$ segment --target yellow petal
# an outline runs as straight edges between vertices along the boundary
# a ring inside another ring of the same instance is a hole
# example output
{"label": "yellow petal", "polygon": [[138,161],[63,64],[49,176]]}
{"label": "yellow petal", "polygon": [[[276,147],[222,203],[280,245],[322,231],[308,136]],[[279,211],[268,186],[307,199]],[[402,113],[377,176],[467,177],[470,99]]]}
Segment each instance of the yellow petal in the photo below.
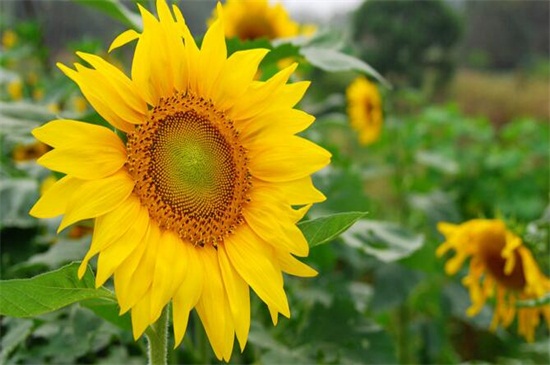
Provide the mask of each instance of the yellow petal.
{"label": "yellow petal", "polygon": [[139,338],[151,323],[149,319],[150,317],[151,300],[153,293],[149,289],[140,299],[132,309],[131,314],[133,336],[135,341]]}
{"label": "yellow petal", "polygon": [[217,358],[222,359],[229,360],[232,351],[234,336],[233,324],[231,315],[223,282],[221,276],[216,250],[211,246],[206,246],[201,248],[199,253],[204,265],[204,278],[206,285],[204,285],[202,295],[196,305],[196,309]]}
{"label": "yellow petal", "polygon": [[283,287],[283,280],[281,272],[273,263],[273,252],[270,246],[261,240],[247,225],[242,225],[234,235],[228,237],[225,242],[225,248],[228,256],[233,266],[239,274],[250,286],[265,303],[271,306],[288,318],[290,313],[286,296]]}
{"label": "yellow petal", "polygon": [[[141,208],[139,200],[136,196],[131,195],[128,199],[116,209],[102,216],[96,218],[91,245],[79,268],[79,278],[83,276],[88,262],[93,256],[109,247],[112,243],[117,242],[117,247],[120,243],[118,242],[126,233],[131,228],[135,229],[133,225],[139,223],[138,219]],[[99,273],[96,277],[96,282],[100,282],[101,286],[105,280],[98,279]],[[112,270],[107,276],[111,276]],[[125,254],[130,253],[125,251]]]}
{"label": "yellow petal", "polygon": [[246,91],[253,80],[261,61],[270,50],[265,49],[254,49],[250,50],[238,51],[232,54],[224,63],[223,68],[216,83],[216,87],[212,88],[211,96],[212,100],[219,110],[225,110],[232,106]]}
{"label": "yellow petal", "polygon": [[226,47],[223,23],[223,17],[221,11],[218,12],[219,17],[208,29],[203,39],[198,60],[199,68],[199,74],[202,80],[197,85],[198,89],[195,91],[200,95],[207,97],[211,97],[213,91],[218,77],[227,58],[227,51]]}
{"label": "yellow petal", "polygon": [[111,44],[108,51],[109,53],[113,50],[120,47],[125,45],[130,42],[139,38],[139,33],[132,29],[130,29],[125,31],[116,37]]}
{"label": "yellow petal", "polygon": [[240,345],[241,351],[243,351],[247,341],[250,325],[250,309],[249,286],[240,276],[235,270],[229,260],[223,244],[218,247],[218,260],[224,284],[230,307],[236,334]]}
{"label": "yellow petal", "polygon": [[[125,286],[124,291],[124,310],[126,306],[133,307],[145,294],[151,287],[158,253],[160,250],[160,230],[156,224],[150,222],[147,232],[140,244],[146,247],[137,266],[129,278],[125,278],[125,282],[121,284]],[[149,301],[149,306],[147,313],[151,315],[151,298]],[[148,322],[154,322],[149,316]],[[121,302],[121,311],[123,308]]]}
{"label": "yellow petal", "polygon": [[90,141],[86,144],[80,145],[74,145],[66,147],[60,147],[48,152],[38,159],[37,163],[52,170],[62,172],[68,175],[84,180],[95,180],[104,178],[109,176],[120,170],[126,161],[126,153],[120,140],[115,136],[108,140],[94,141]]}
{"label": "yellow petal", "polygon": [[[97,78],[98,74],[102,76],[104,80],[108,82],[111,88],[111,92],[116,96],[119,103],[117,107],[119,109],[123,108],[126,109],[125,113],[128,117],[126,121],[139,124],[145,122],[148,108],[146,103],[138,92],[135,84],[121,71],[116,67],[98,56],[91,54],[80,52],[76,54],[96,69],[87,71],[92,77]],[[105,84],[103,87],[108,88]]]}
{"label": "yellow petal", "polygon": [[241,129],[241,138],[248,140],[255,137],[262,132],[272,134],[270,133],[287,134],[291,135],[302,131],[309,127],[314,122],[315,117],[303,111],[295,109],[285,108],[284,109],[270,110],[266,113],[262,113],[251,118],[240,122],[239,126]]}
{"label": "yellow petal", "polygon": [[[97,241],[97,250],[101,252],[98,261],[98,268],[96,278],[96,286],[100,286],[108,279],[127,257],[133,254],[139,244],[144,237],[147,231],[149,220],[147,209],[141,206],[138,198],[132,196],[116,210],[96,219],[96,226],[94,230],[94,238],[92,242],[92,246],[86,257],[90,256],[95,254],[94,241]],[[127,229],[121,229],[121,227],[127,227]]]}
{"label": "yellow petal", "polygon": [[267,196],[254,191],[253,199],[243,210],[243,216],[254,232],[264,240],[277,247],[286,249],[287,251],[303,257],[308,255],[309,251],[309,247],[307,242],[301,231],[297,228],[292,219],[285,220],[284,217],[292,216],[292,208],[284,205]]}
{"label": "yellow petal", "polygon": [[67,203],[66,212],[58,229],[58,233],[69,225],[81,220],[100,216],[109,212],[117,208],[131,193],[133,189],[134,183],[125,171],[120,171],[113,175],[100,180],[95,180],[85,181],[76,189]]}
{"label": "yellow petal", "polygon": [[294,71],[298,64],[296,63],[282,70],[265,82],[255,82],[250,84],[250,86],[244,95],[234,105],[229,111],[229,117],[237,122],[251,118],[263,112],[269,107],[273,105],[272,96],[277,93],[282,89],[290,76]]}
{"label": "yellow petal", "polygon": [[65,176],[52,185],[40,198],[31,209],[29,213],[32,216],[39,218],[51,218],[65,213],[68,202],[71,198],[76,190],[77,191],[84,182],[83,180],[77,179],[69,176]]}
{"label": "yellow petal", "polygon": [[275,136],[271,135],[270,138],[259,138],[245,146],[249,149],[250,157],[250,162],[249,166],[251,174],[257,178],[267,181],[280,182],[296,180],[306,177],[328,165],[330,161],[331,155],[328,151],[309,141],[296,136]]}
{"label": "yellow petal", "polygon": [[[115,291],[120,307],[120,313],[121,315],[129,310],[140,298],[133,297],[130,293],[130,290],[133,285],[143,286],[142,283],[133,281],[133,276],[145,252],[147,244],[147,240],[149,229],[149,224],[147,230],[141,240],[136,241],[136,247],[114,271],[114,281]],[[148,287],[143,287],[141,291],[145,291]],[[101,260],[102,253],[100,253],[99,260]]]}
{"label": "yellow petal", "polygon": [[183,242],[177,235],[170,231],[163,231],[160,240],[161,241],[153,275],[152,290],[155,294],[152,299],[151,304],[151,322],[157,319],[164,307],[174,295],[184,279],[187,272],[188,262],[188,255],[182,246],[190,243]]}
{"label": "yellow petal", "polygon": [[[71,69],[61,63],[57,63],[58,68],[78,85],[82,93],[98,113],[114,127],[125,132],[130,132],[134,129],[134,125],[128,122],[117,113],[117,105],[112,103],[112,100],[106,95],[99,92],[96,86],[96,80],[85,77],[79,72]],[[75,64],[75,66],[82,70],[82,66]]]}
{"label": "yellow petal", "polygon": [[306,176],[306,177],[296,180],[275,183],[262,181],[263,180],[253,179],[253,185],[255,190],[261,191],[265,191],[266,194],[272,196],[277,197],[278,200],[283,201],[290,205],[300,205],[326,201],[326,197],[318,190],[315,187],[310,176]]}
{"label": "yellow petal", "polygon": [[89,143],[99,144],[104,143],[107,145],[120,146],[124,151],[124,147],[121,141],[112,130],[102,126],[66,119],[60,119],[51,121],[39,127],[32,130],[33,136],[44,143],[56,148],[63,147],[68,147],[77,145],[82,146]]}
{"label": "yellow petal", "polygon": [[188,321],[189,313],[196,304],[201,296],[203,291],[204,273],[204,268],[196,249],[190,245],[183,245],[184,250],[188,258],[187,262],[188,266],[184,279],[175,294],[172,307],[173,311],[173,317],[175,341],[175,346],[179,345],[182,340],[186,330]]}
{"label": "yellow petal", "polygon": [[285,252],[278,252],[277,255],[279,265],[283,271],[289,274],[302,277],[313,277],[317,275],[317,271],[305,264],[301,262],[294,257],[290,254]]}

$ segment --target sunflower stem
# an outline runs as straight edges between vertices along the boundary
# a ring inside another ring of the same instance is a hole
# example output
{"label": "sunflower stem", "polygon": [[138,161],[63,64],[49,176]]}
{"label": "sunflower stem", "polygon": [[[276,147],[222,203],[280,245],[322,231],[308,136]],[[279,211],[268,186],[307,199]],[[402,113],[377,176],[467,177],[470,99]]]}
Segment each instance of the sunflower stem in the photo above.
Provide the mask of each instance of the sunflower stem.
{"label": "sunflower stem", "polygon": [[147,329],[145,333],[148,340],[148,365],[167,365],[167,343],[168,315],[168,305],[163,310],[158,320]]}

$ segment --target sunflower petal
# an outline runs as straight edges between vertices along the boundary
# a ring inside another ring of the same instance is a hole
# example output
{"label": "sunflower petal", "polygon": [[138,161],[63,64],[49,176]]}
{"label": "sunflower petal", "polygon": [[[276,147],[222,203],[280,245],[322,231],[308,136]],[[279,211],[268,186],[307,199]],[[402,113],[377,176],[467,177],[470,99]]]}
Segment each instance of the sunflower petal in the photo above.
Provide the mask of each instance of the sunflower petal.
{"label": "sunflower petal", "polygon": [[273,263],[271,259],[273,254],[272,249],[257,236],[246,224],[238,229],[236,234],[227,238],[225,242],[225,248],[228,256],[233,266],[239,274],[250,286],[265,303],[271,306],[288,318],[290,313],[286,296],[283,287],[283,280],[281,272]]}
{"label": "sunflower petal", "polygon": [[[92,246],[85,259],[95,254],[94,245],[94,241],[98,242],[97,246],[104,245],[96,248],[101,251],[98,261],[98,268],[96,278],[96,286],[101,286],[110,277],[126,258],[133,254],[139,244],[146,234],[149,223],[149,219],[147,210],[140,206],[139,199],[131,197],[124,205],[127,211],[123,211],[122,206],[117,210],[97,218]],[[96,239],[96,233],[99,229],[100,232]],[[126,225],[128,229],[120,229]]]}
{"label": "sunflower petal", "polygon": [[223,244],[218,247],[218,260],[231,311],[236,334],[242,352],[246,344],[250,327],[250,309],[249,286],[240,276],[235,270],[229,260]]}
{"label": "sunflower petal", "polygon": [[123,203],[133,190],[134,183],[126,172],[122,171],[103,179],[85,181],[76,189],[67,203],[66,212],[58,229],[58,233],[69,225],[81,220],[100,216],[113,210]]}
{"label": "sunflower petal", "polygon": [[189,314],[191,310],[197,303],[203,292],[204,274],[205,270],[196,249],[188,245],[183,245],[184,251],[186,251],[188,267],[185,277],[175,294],[173,301],[173,317],[175,342],[176,347],[183,339],[187,326]]}
{"label": "sunflower petal", "polygon": [[[128,199],[116,209],[102,216],[96,218],[91,245],[80,266],[78,274],[80,279],[84,274],[88,261],[101,250],[105,256],[105,251],[113,242],[117,242],[117,246],[121,244],[118,242],[130,228],[134,229],[138,227],[133,224],[138,223],[137,218],[139,214],[141,206],[137,197],[131,195]],[[106,279],[101,281],[96,274],[96,282],[101,282],[100,286]],[[110,276],[112,271],[108,276]]]}
{"label": "sunflower petal", "polygon": [[69,201],[75,192],[79,190],[84,181],[69,176],[65,176],[59,180],[44,193],[31,209],[29,213],[31,216],[39,218],[51,218],[65,213],[66,208]]}
{"label": "sunflower petal", "polygon": [[247,145],[250,155],[250,162],[249,166],[252,175],[259,179],[267,181],[280,182],[296,180],[306,177],[328,165],[330,161],[331,155],[328,151],[309,141],[297,136],[275,136],[271,135],[270,138],[258,138],[254,142]]}
{"label": "sunflower petal", "polygon": [[125,31],[116,37],[111,44],[108,51],[109,53],[113,50],[125,45],[130,42],[139,38],[139,33],[132,29],[130,29]]}
{"label": "sunflower petal", "polygon": [[217,252],[212,246],[206,246],[199,252],[205,268],[204,272],[205,280],[208,284],[204,286],[202,295],[197,303],[196,308],[207,335],[217,358],[222,359],[229,360],[231,355],[234,337],[232,318],[228,308],[227,298],[217,258],[216,259]]}

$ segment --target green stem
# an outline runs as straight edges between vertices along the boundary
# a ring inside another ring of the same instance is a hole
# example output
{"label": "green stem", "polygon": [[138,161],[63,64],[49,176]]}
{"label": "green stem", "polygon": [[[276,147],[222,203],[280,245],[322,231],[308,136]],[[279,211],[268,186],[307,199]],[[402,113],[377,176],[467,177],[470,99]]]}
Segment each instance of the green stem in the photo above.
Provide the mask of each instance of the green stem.
{"label": "green stem", "polygon": [[158,320],[147,329],[145,333],[148,340],[148,365],[167,365],[167,340],[168,318],[168,305],[163,310]]}

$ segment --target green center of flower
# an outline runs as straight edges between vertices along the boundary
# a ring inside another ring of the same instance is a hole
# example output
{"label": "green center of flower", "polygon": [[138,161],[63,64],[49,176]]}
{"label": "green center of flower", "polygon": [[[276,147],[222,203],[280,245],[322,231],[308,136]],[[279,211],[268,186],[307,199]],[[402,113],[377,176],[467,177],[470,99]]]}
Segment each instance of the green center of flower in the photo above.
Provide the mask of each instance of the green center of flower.
{"label": "green center of flower", "polygon": [[158,106],[152,110],[149,120],[127,136],[128,168],[136,183],[134,191],[140,198],[142,204],[148,208],[150,216],[161,228],[174,231],[183,239],[197,245],[211,244],[215,246],[243,222],[242,208],[248,201],[247,193],[251,184],[247,164],[246,151],[241,145],[232,122],[221,113],[216,111],[212,104],[190,94],[185,95],[177,94],[171,98],[160,101]]}

